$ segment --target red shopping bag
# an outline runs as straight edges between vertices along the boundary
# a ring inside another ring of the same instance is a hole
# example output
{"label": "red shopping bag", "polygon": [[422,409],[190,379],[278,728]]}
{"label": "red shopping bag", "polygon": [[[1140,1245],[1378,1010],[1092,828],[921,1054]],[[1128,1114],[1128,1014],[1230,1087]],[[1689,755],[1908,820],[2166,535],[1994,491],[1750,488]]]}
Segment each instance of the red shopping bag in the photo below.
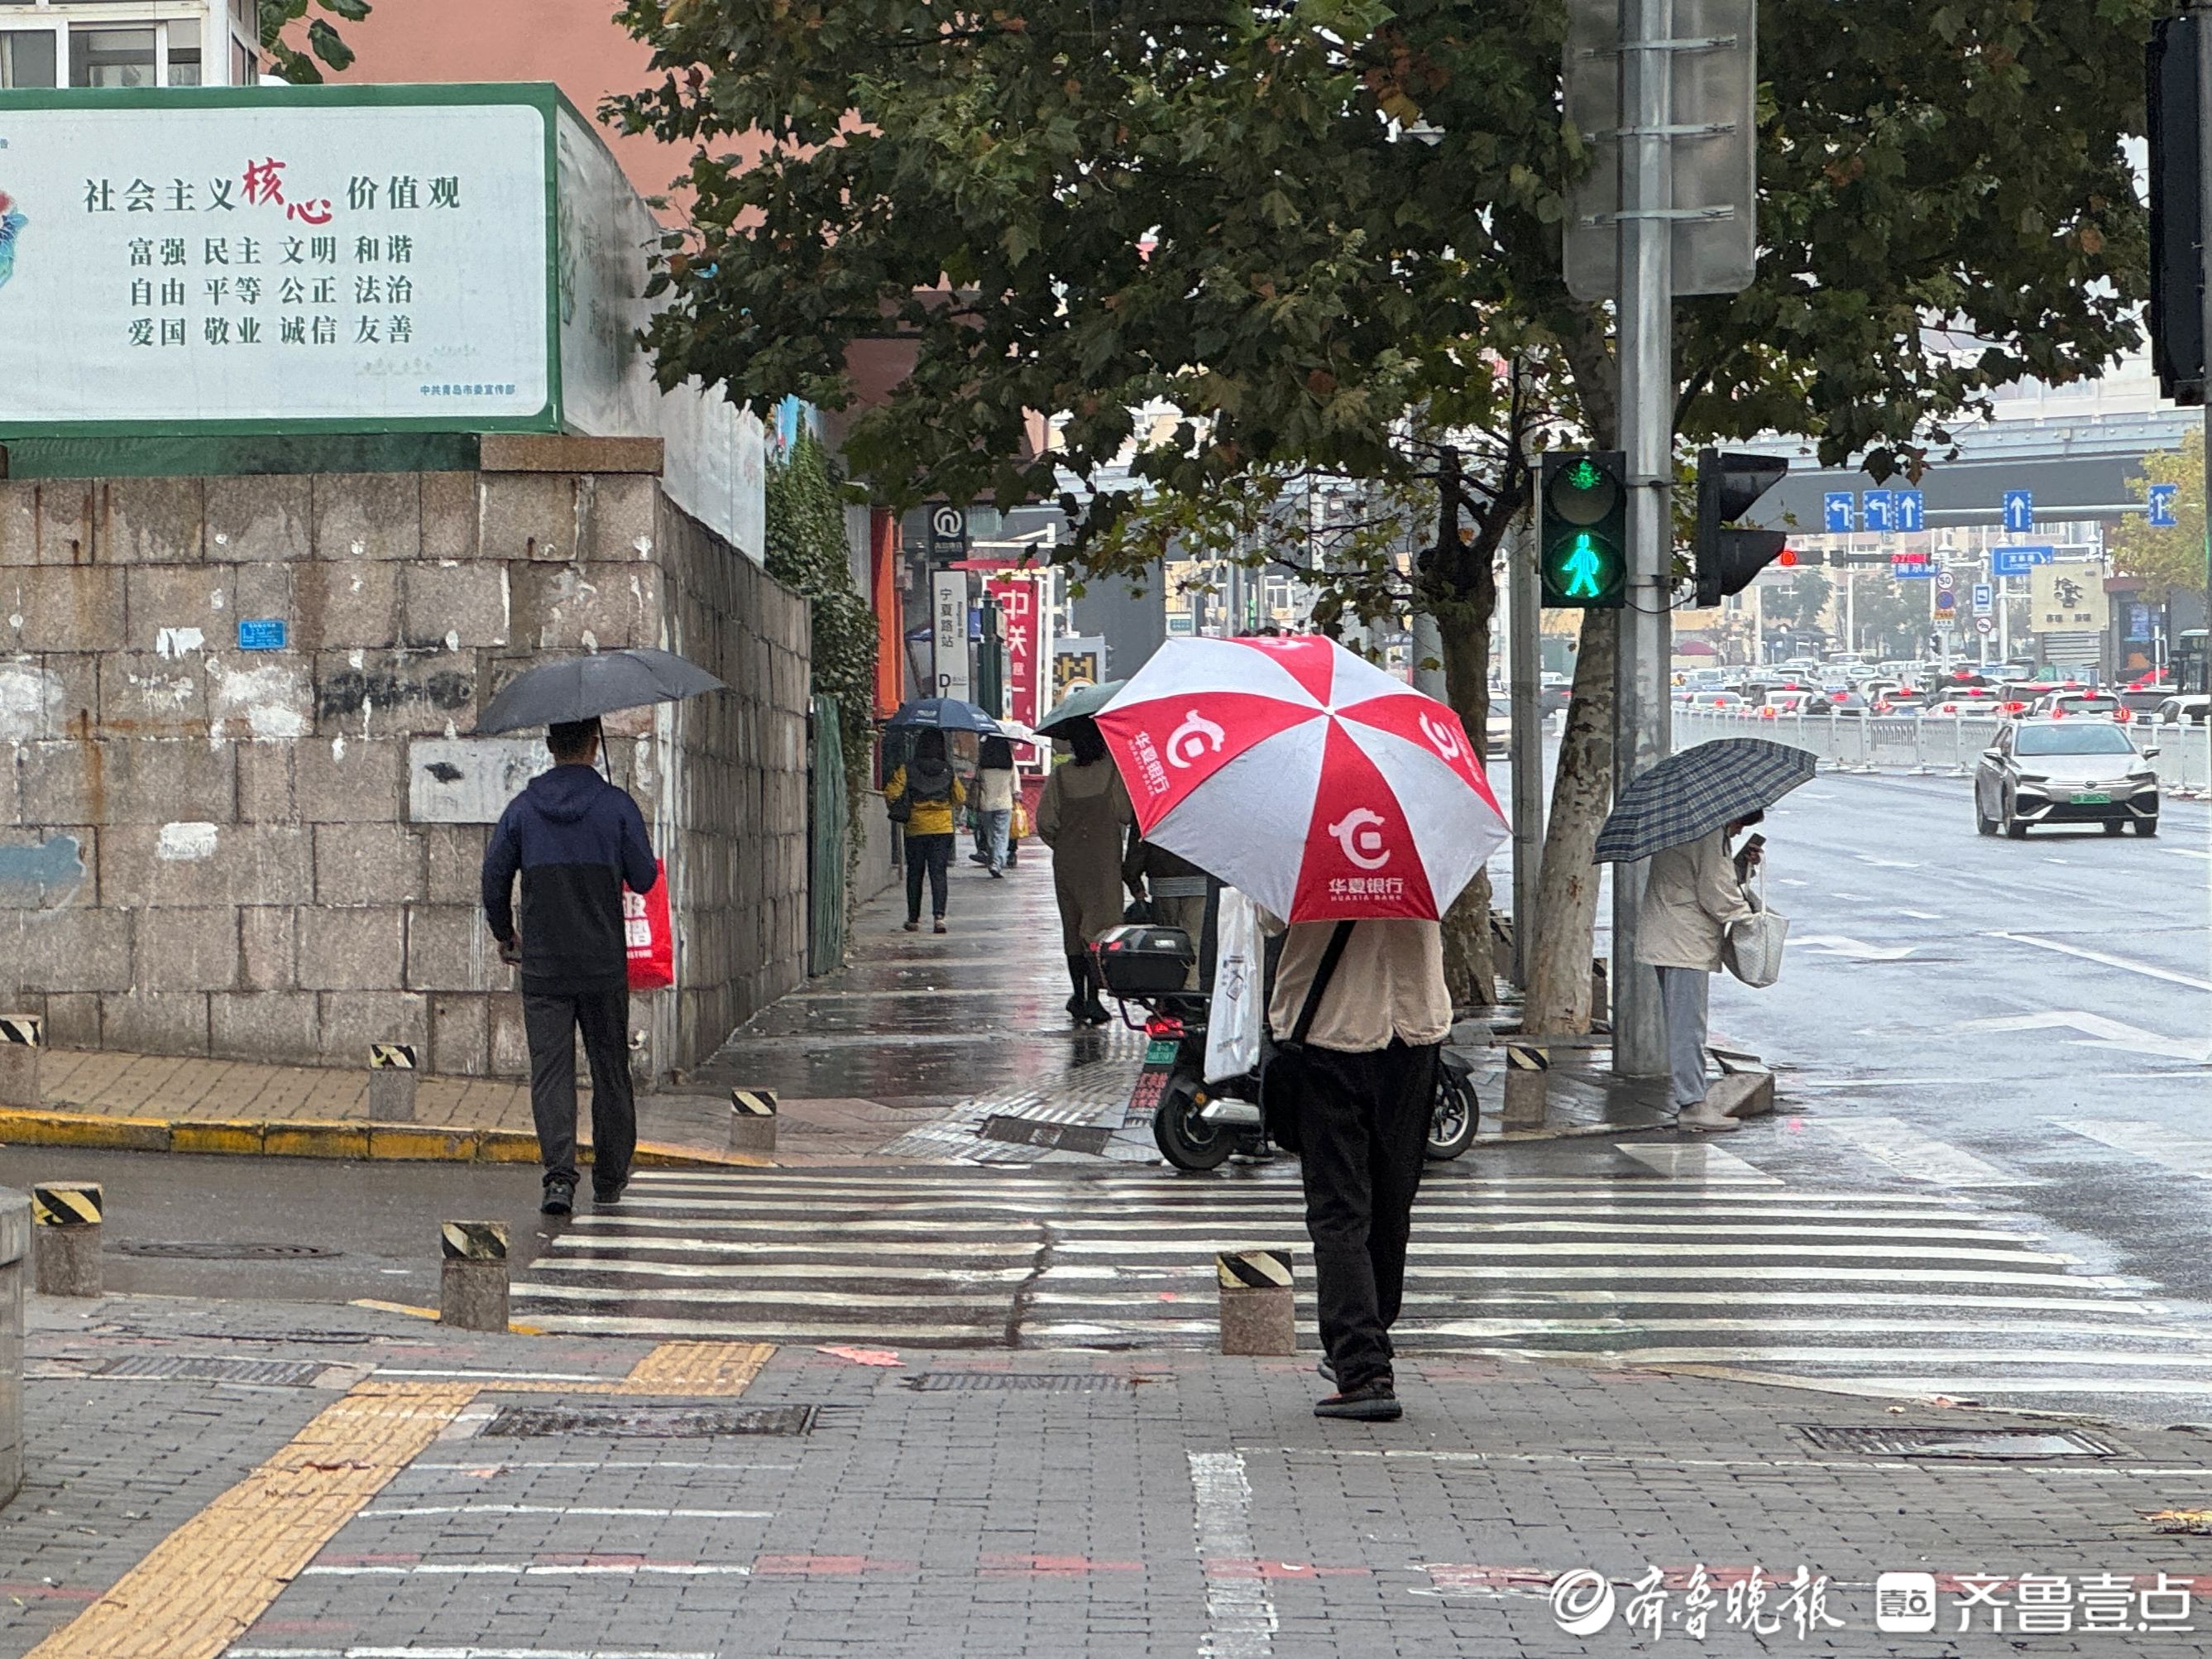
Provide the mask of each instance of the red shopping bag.
{"label": "red shopping bag", "polygon": [[629,988],[633,992],[672,987],[674,981],[672,922],[665,860],[657,860],[657,878],[649,893],[640,895],[625,889],[623,894]]}

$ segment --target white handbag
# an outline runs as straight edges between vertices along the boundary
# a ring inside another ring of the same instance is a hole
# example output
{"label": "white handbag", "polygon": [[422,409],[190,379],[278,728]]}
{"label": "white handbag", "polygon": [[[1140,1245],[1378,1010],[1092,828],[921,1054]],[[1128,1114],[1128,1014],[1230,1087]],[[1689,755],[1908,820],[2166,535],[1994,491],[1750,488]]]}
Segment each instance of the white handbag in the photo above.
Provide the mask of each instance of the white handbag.
{"label": "white handbag", "polygon": [[1762,866],[1759,893],[1752,897],[1755,914],[1729,924],[1722,950],[1723,965],[1739,981],[1755,988],[1765,988],[1776,983],[1780,975],[1789,928],[1788,920],[1766,908],[1764,897],[1764,871]]}
{"label": "white handbag", "polygon": [[1255,904],[1238,890],[1224,887],[1220,895],[1217,917],[1215,977],[1207,1028],[1205,1078],[1209,1084],[1245,1075],[1260,1065],[1264,1018],[1264,935]]}

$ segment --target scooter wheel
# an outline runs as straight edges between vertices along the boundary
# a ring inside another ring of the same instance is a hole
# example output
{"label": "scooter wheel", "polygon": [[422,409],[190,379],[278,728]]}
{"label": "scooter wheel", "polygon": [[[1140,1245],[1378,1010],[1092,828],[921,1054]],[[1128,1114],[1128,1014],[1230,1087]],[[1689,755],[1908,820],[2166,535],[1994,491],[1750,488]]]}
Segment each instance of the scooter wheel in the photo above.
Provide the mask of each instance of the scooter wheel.
{"label": "scooter wheel", "polygon": [[1477,1100],[1471,1080],[1449,1067],[1439,1064],[1434,1109],[1425,1149],[1425,1157],[1431,1161],[1449,1161],[1461,1157],[1474,1142],[1478,1127]]}
{"label": "scooter wheel", "polygon": [[1212,1170],[1225,1162],[1236,1149],[1236,1136],[1227,1127],[1210,1124],[1199,1116],[1199,1104],[1189,1087],[1172,1085],[1161,1099],[1152,1119],[1156,1143],[1164,1158],[1176,1169],[1195,1171]]}

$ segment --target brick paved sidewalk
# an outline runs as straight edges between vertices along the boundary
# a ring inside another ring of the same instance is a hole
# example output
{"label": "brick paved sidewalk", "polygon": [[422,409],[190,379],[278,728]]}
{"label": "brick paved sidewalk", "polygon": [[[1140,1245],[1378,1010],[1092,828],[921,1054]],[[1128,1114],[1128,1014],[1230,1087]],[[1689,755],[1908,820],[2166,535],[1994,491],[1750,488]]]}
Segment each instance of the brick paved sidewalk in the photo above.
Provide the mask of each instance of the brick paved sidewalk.
{"label": "brick paved sidewalk", "polygon": [[[1627,1613],[1661,1605],[1665,1638],[1696,1652],[1936,1655],[2007,1651],[2204,1652],[2212,1638],[2200,1540],[2161,1534],[2147,1513],[2201,1504],[2212,1468],[2194,1436],[2099,1430],[2079,1455],[2002,1459],[1841,1449],[1833,1430],[1938,1433],[2014,1427],[2043,1437],[2064,1425],[1698,1377],[1436,1358],[1402,1365],[1407,1421],[1375,1428],[1316,1422],[1310,1362],[1177,1354],[938,1354],[794,1348],[762,1354],[734,1346],[462,1335],[368,1311],[112,1297],[79,1308],[34,1298],[27,1486],[0,1516],[0,1654],[76,1659],[132,1655],[278,1659],[483,1650],[530,1658],[615,1651],[674,1659],[808,1655],[1540,1656],[1644,1651]],[[1942,1630],[1902,1637],[1874,1632],[1874,1578],[1893,1571],[1935,1577]],[[1553,1581],[1588,1568],[1584,1594],[1617,1605],[1603,1627],[1570,1636],[1552,1611]],[[1702,1644],[1681,1623],[1703,1586],[1716,1603]]]}

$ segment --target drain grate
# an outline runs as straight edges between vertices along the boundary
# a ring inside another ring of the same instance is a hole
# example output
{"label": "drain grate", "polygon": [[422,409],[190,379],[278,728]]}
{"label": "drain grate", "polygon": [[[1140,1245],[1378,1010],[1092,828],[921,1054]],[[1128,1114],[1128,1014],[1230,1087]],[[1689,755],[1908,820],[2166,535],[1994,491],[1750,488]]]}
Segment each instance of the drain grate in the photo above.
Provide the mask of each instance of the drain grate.
{"label": "drain grate", "polygon": [[1818,1449],[1899,1457],[1996,1460],[2036,1460],[2064,1457],[2112,1457],[2123,1455],[2120,1447],[2082,1430],[2032,1430],[1883,1426],[1871,1427],[1801,1425],[1796,1431]]}
{"label": "drain grate", "polygon": [[117,1252],[130,1256],[198,1261],[260,1261],[336,1257],[343,1254],[337,1249],[313,1245],[267,1242],[179,1241],[131,1241],[115,1246]]}
{"label": "drain grate", "polygon": [[922,1373],[904,1380],[903,1386],[916,1392],[975,1391],[1012,1391],[1072,1393],[1131,1393],[1132,1386],[1127,1379],[1113,1376],[1084,1373],[956,1372],[952,1373]]}
{"label": "drain grate", "polygon": [[500,1408],[483,1431],[485,1436],[517,1438],[566,1436],[600,1438],[695,1438],[739,1435],[799,1436],[811,1432],[817,1408],[808,1404],[773,1407],[708,1408],[667,1407],[604,1408],[512,1406]]}
{"label": "drain grate", "polygon": [[1101,1156],[1110,1143],[1113,1131],[1108,1127],[1047,1121],[997,1114],[989,1115],[976,1133],[982,1138],[1036,1146],[1049,1151],[1065,1151]]}
{"label": "drain grate", "polygon": [[320,1362],[264,1360],[140,1355],[112,1358],[89,1374],[102,1379],[185,1380],[237,1382],[291,1387],[309,1387],[325,1369]]}

